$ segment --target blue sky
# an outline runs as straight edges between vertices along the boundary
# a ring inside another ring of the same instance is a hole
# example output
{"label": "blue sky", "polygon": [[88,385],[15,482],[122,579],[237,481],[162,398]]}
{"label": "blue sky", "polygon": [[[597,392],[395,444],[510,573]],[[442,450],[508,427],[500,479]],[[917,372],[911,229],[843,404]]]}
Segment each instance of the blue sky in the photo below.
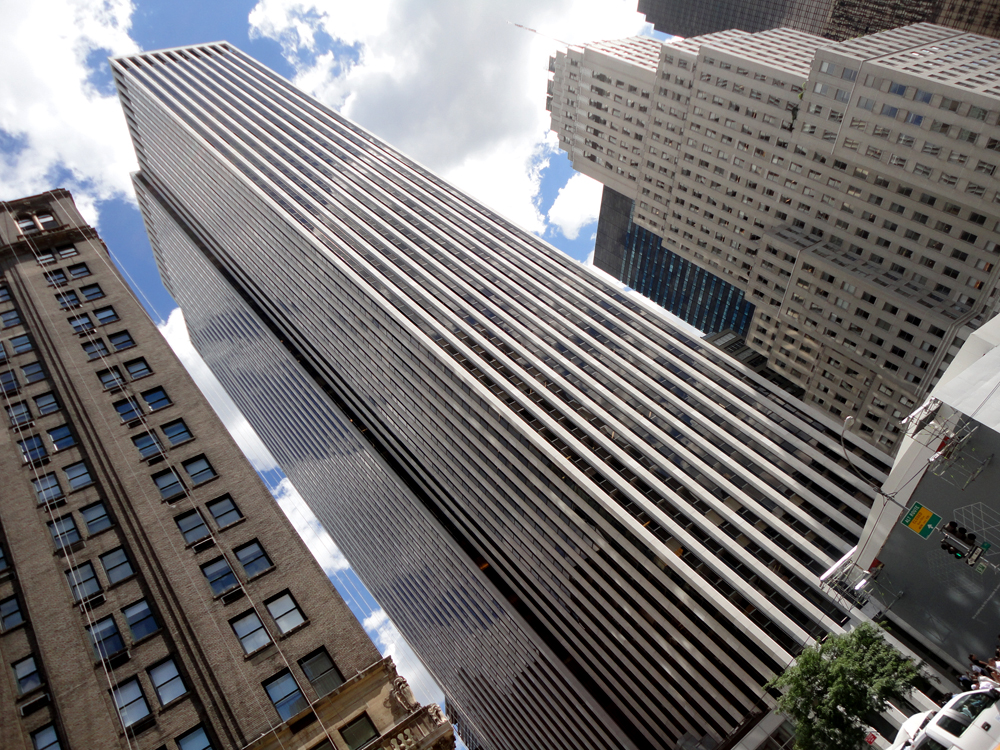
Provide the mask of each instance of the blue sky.
{"label": "blue sky", "polygon": [[[174,303],[160,283],[127,175],[136,167],[106,60],[109,56],[226,39],[486,203],[580,261],[592,251],[601,187],[573,170],[555,144],[544,109],[547,58],[559,45],[552,37],[577,42],[648,32],[632,0],[383,0],[214,0],[0,0],[0,66],[19,73],[0,79],[0,200],[10,200],[58,187],[70,188],[86,218],[96,224],[110,251],[147,308],[313,549],[341,592],[385,654],[392,654],[422,700],[440,700],[439,692],[302,503],[237,410],[191,348]],[[513,22],[540,30],[535,35],[512,26]]]}

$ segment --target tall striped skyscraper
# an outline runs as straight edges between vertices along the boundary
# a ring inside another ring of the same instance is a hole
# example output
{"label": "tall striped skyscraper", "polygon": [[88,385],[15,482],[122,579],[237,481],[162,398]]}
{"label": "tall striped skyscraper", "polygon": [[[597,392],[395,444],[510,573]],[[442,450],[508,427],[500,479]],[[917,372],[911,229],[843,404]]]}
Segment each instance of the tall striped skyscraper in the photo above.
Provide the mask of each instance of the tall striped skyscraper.
{"label": "tall striped skyscraper", "polygon": [[161,275],[183,309],[196,345],[366,583],[444,688],[451,717],[473,748],[672,748],[682,736],[723,738],[766,704],[761,686],[811,639],[844,626],[848,614],[823,594],[817,578],[856,543],[872,499],[864,480],[882,481],[885,456],[847,436],[846,449],[863,480],[846,470],[839,425],[792,402],[718,352],[676,331],[658,315],[313,99],[225,42],[135,55],[112,63],[141,168],[134,181]]}

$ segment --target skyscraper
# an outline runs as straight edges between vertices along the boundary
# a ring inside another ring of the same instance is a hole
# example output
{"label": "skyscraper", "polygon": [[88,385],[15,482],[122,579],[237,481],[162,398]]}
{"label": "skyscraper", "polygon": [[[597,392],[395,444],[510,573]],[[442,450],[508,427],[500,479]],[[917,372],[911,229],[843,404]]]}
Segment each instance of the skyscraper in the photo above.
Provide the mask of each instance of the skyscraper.
{"label": "skyscraper", "polygon": [[97,233],[83,221],[67,191],[56,191],[0,204],[0,373],[4,426],[0,436],[0,662],[0,747],[33,749],[104,748],[195,750],[356,747],[409,732],[422,749],[454,747],[451,729],[432,709],[416,707],[389,659],[382,658],[113,266]]}
{"label": "skyscraper", "polygon": [[813,637],[842,628],[846,613],[822,594],[817,577],[855,544],[871,501],[868,484],[844,468],[849,460],[866,480],[880,482],[886,457],[848,434],[842,450],[839,424],[800,409],[756,376],[691,338],[542,241],[520,230],[224,42],[118,58],[112,67],[140,164],[134,182],[161,275],[184,310],[194,342],[365,582],[446,691],[449,709],[471,746],[479,748],[670,748],[683,736],[723,738],[767,704],[761,686]]}
{"label": "skyscraper", "polygon": [[968,335],[999,309],[997,151],[1000,147],[999,41],[926,23],[839,43],[783,28],[752,34],[730,31],[666,43],[642,37],[573,47],[553,60],[552,125],[576,169],[637,202],[631,221],[664,238],[640,248],[636,268],[663,267],[662,255],[675,255],[743,290],[755,309],[746,343],[768,358],[770,368],[804,390],[808,400],[837,417],[855,416],[851,429],[888,451],[897,449],[901,435],[899,422],[929,391]]}

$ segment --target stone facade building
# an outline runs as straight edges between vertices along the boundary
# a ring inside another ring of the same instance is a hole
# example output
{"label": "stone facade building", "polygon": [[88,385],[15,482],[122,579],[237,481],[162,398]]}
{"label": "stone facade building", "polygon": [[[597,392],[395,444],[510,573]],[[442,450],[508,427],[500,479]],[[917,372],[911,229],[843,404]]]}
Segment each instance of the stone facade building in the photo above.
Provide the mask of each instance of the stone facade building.
{"label": "stone facade building", "polygon": [[0,747],[41,749],[106,748],[190,750],[282,747],[300,750],[387,747],[400,735],[414,738],[413,748],[453,748],[451,729],[432,709],[416,706],[389,659],[382,658],[121,277],[96,232],[83,221],[67,191],[59,190],[0,204],[0,389],[4,423],[0,438],[0,646]]}
{"label": "stone facade building", "polygon": [[1000,186],[994,173],[1000,163],[1000,41],[923,23],[837,44],[787,28],[751,34],[734,30],[665,44],[642,37],[571,48],[553,60],[552,125],[575,168],[636,201],[632,221],[663,238],[664,249],[738,287],[755,308],[746,343],[769,358],[768,366],[805,391],[806,398],[841,421],[851,416],[850,429],[884,450],[895,451],[900,436],[898,420],[927,394],[970,331],[996,313],[999,266],[996,238]]}

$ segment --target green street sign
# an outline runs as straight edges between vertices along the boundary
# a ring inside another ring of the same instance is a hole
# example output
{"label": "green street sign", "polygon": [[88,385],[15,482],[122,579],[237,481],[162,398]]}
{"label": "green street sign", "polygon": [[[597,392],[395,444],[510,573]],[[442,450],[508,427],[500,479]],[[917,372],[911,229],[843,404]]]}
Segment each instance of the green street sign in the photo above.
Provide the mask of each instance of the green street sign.
{"label": "green street sign", "polygon": [[932,531],[937,527],[941,520],[941,517],[923,506],[919,503],[914,503],[900,522],[925,539],[929,537]]}
{"label": "green street sign", "polygon": [[981,575],[985,572],[988,566],[986,562],[979,562],[975,568],[975,572]]}

